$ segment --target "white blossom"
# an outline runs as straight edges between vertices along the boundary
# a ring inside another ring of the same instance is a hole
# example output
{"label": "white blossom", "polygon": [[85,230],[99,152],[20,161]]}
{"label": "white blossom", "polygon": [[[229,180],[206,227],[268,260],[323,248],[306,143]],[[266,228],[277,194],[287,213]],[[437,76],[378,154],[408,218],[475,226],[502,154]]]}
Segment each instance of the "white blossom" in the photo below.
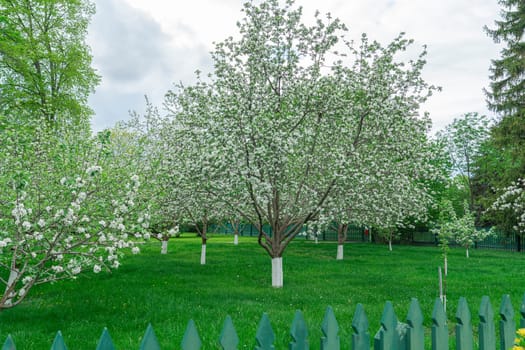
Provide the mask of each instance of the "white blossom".
{"label": "white blossom", "polygon": [[102,171],[102,168],[100,166],[96,165],[95,165],[87,168],[86,173],[90,176],[94,176],[98,174]]}
{"label": "white blossom", "polygon": [[51,267],[54,272],[56,273],[60,273],[64,271],[64,268],[60,265],[54,265]]}
{"label": "white blossom", "polygon": [[27,231],[31,229],[32,225],[27,221],[24,221],[22,224],[22,228]]}

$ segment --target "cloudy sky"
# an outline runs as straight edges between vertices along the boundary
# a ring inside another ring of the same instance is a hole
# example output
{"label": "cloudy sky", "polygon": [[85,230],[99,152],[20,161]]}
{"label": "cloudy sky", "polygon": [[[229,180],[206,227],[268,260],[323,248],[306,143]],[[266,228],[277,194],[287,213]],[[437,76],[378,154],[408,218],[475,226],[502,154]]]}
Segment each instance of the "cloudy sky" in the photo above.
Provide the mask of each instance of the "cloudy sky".
{"label": "cloudy sky", "polygon": [[[95,0],[97,10],[90,27],[88,39],[94,58],[93,64],[103,79],[89,102],[96,114],[92,122],[94,131],[113,126],[116,121],[127,119],[131,110],[144,112],[145,94],[157,106],[161,106],[164,93],[177,82],[193,83],[195,70],[210,72],[212,64],[209,52],[214,48],[213,43],[237,34],[236,22],[241,19],[242,0]],[[414,39],[416,47],[428,46],[427,65],[423,75],[428,82],[442,87],[443,91],[434,96],[422,108],[432,116],[434,132],[465,112],[477,112],[493,116],[487,109],[482,89],[488,85],[488,71],[490,60],[498,57],[500,48],[483,31],[484,24],[492,27],[500,12],[496,0],[342,0],[296,0],[296,4],[303,6],[305,19],[312,17],[315,10],[340,18],[349,28],[349,37],[358,39],[363,31],[371,38],[386,44],[401,32],[406,32],[407,37]]]}

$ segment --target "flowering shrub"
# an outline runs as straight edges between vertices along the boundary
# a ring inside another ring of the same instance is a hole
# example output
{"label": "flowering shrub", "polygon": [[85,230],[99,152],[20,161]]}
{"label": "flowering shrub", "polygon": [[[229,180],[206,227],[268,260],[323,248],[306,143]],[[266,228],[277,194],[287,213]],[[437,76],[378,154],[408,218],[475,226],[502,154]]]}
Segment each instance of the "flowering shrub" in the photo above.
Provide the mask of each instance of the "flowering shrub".
{"label": "flowering shrub", "polygon": [[131,248],[133,253],[139,253],[139,248],[135,246],[135,242],[148,227],[148,214],[141,213],[138,220],[133,220],[134,216],[135,199],[140,185],[138,176],[132,175],[125,187],[125,193],[121,199],[114,198],[104,211],[96,210],[108,199],[99,193],[101,184],[99,178],[104,170],[99,166],[90,166],[83,175],[74,177],[63,177],[60,181],[61,190],[71,201],[64,203],[60,199],[48,200],[48,205],[43,208],[38,193],[31,194],[21,190],[13,204],[11,221],[2,220],[0,227],[0,266],[11,272],[7,280],[2,280],[6,287],[4,295],[0,298],[0,308],[12,307],[22,301],[33,285],[54,281],[65,278],[75,278],[83,269],[92,269],[96,274],[103,269],[119,268],[122,248]]}
{"label": "flowering shrub", "polygon": [[466,256],[469,257],[469,248],[477,242],[484,240],[485,238],[494,234],[494,230],[478,230],[475,225],[475,221],[474,214],[469,209],[467,201],[464,204],[464,215],[458,218],[450,201],[446,201],[442,209],[445,214],[441,220],[439,227],[432,230],[432,232],[438,235],[438,239],[445,255],[448,245],[448,241],[453,240],[457,242],[460,245],[466,248]]}
{"label": "flowering shrub", "polygon": [[134,254],[139,252],[136,242],[142,239],[149,227],[150,217],[146,207],[138,196],[141,183],[138,175],[130,173],[131,166],[126,167],[117,162],[132,164],[128,155],[109,148],[110,141],[99,137],[95,138],[78,133],[74,128],[48,129],[39,124],[22,127],[10,119],[4,126],[7,131],[0,134],[0,148],[5,156],[0,158],[0,257],[0,267],[5,273],[0,279],[5,289],[0,292],[0,309],[13,307],[22,302],[34,285],[75,277],[83,271],[99,272],[119,268],[124,249],[130,249]]}
{"label": "flowering shrub", "polygon": [[515,338],[514,345],[512,349],[513,350],[525,350],[525,328],[521,328],[516,331],[517,337]]}
{"label": "flowering shrub", "polygon": [[490,210],[504,212],[502,213],[507,213],[513,217],[514,224],[512,228],[517,234],[525,234],[525,179],[519,179],[509,186],[505,188],[500,196],[491,206]]}

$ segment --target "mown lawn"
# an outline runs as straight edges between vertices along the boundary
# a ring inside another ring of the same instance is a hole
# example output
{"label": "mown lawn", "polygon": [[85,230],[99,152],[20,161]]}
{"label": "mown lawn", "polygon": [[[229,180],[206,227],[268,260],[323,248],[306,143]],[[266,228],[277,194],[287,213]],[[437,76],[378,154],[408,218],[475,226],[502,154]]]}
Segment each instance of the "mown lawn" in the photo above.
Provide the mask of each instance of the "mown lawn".
{"label": "mown lawn", "polygon": [[[428,327],[435,299],[438,295],[438,266],[442,264],[441,251],[435,247],[394,246],[394,252],[389,252],[386,246],[369,244],[346,244],[344,261],[335,261],[336,243],[315,243],[298,240],[289,245],[283,258],[285,287],[281,289],[271,288],[271,260],[253,238],[241,238],[239,246],[232,245],[233,237],[215,236],[209,240],[207,265],[200,266],[200,240],[192,236],[171,240],[168,255],[160,255],[160,243],[152,242],[142,246],[142,254],[124,257],[122,267],[113,273],[85,274],[76,280],[35,287],[21,306],[0,312],[0,338],[2,342],[11,333],[19,349],[49,349],[57,330],[61,330],[69,349],[95,349],[103,327],[108,328],[117,349],[137,349],[148,323],[152,324],[163,349],[179,348],[188,320],[194,319],[205,349],[219,349],[218,340],[226,314],[231,316],[240,339],[239,348],[254,348],[257,325],[263,312],[268,312],[276,336],[275,349],[288,348],[290,326],[296,309],[302,311],[309,326],[310,348],[319,348],[320,327],[326,307],[332,306],[340,326],[342,349],[350,349],[352,319],[357,303],[362,303],[369,319],[371,337],[377,332],[385,301],[392,300],[398,319],[404,320],[412,297],[418,298]],[[497,315],[503,294],[510,294],[518,319],[520,306],[524,291],[525,255],[491,250],[472,250],[470,259],[465,258],[463,249],[451,249],[449,257],[449,274],[447,282],[449,330],[453,330],[455,309],[460,296],[465,296],[469,302],[474,326],[478,323],[478,308],[483,295],[489,295]]]}

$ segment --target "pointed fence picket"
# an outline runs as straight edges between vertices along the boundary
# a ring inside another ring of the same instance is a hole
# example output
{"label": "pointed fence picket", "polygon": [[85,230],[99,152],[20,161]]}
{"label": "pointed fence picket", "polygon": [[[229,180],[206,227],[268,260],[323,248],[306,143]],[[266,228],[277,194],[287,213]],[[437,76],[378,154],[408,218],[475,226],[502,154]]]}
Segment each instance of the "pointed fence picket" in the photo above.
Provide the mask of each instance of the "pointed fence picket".
{"label": "pointed fence picket", "polygon": [[309,350],[308,336],[308,332],[307,328],[306,323],[302,314],[301,311],[297,310],[291,328],[290,335],[291,333],[292,340],[289,347],[290,350]]}
{"label": "pointed fence picket", "polygon": [[340,350],[340,340],[338,334],[339,330],[339,326],[336,319],[332,308],[329,306],[326,310],[324,318],[321,327],[322,333],[323,335],[321,339],[321,350]]}
{"label": "pointed fence picket", "polygon": [[521,318],[520,321],[520,328],[525,328],[525,294],[521,304],[520,309]]}
{"label": "pointed fence picket", "polygon": [[227,316],[224,323],[223,329],[221,333],[220,339],[220,343],[223,350],[237,350],[237,348],[239,341],[238,337],[233,325],[233,322],[230,316]]}
{"label": "pointed fence picket", "polygon": [[62,335],[60,331],[58,331],[55,338],[53,343],[51,347],[51,350],[67,350],[67,348],[64,342]]}
{"label": "pointed fence picket", "polygon": [[353,318],[352,325],[353,334],[352,335],[352,348],[355,350],[370,350],[370,335],[368,329],[369,326],[367,317],[362,304],[358,304]]}
{"label": "pointed fence picket", "polygon": [[466,299],[461,296],[458,306],[456,314],[456,318],[457,322],[456,327],[456,350],[472,350],[473,344],[473,337],[471,319],[471,315]]}
{"label": "pointed fence picket", "polygon": [[408,326],[407,331],[407,348],[414,350],[424,350],[424,337],[423,316],[418,300],[414,298],[412,298],[409,310],[407,317],[407,322]]}
{"label": "pointed fence picket", "polygon": [[3,345],[2,350],[16,350],[16,347],[13,340],[11,336],[9,335]]}
{"label": "pointed fence picket", "polygon": [[482,299],[479,311],[479,316],[480,322],[478,327],[479,339],[479,350],[492,350],[496,349],[496,340],[494,320],[494,313],[488,296],[483,296]]}
{"label": "pointed fence picket", "polygon": [[435,302],[432,317],[431,337],[432,347],[433,350],[448,350],[449,346],[449,337],[446,314],[445,315],[444,306],[440,298],[437,298]]}
{"label": "pointed fence picket", "polygon": [[258,329],[256,335],[256,345],[255,350],[276,350],[273,344],[275,340],[275,335],[272,328],[268,315],[264,312],[259,324]]}
{"label": "pointed fence picket", "polygon": [[[373,340],[373,350],[423,350],[425,345],[425,331],[423,325],[423,316],[418,300],[412,298],[405,323],[398,320],[391,302],[386,302],[381,319],[379,329]],[[497,342],[494,314],[489,298],[484,295],[479,308],[478,342],[480,350],[495,350]],[[455,328],[456,350],[474,350],[474,341],[471,315],[466,298],[460,298],[455,316],[456,322]],[[504,295],[499,312],[499,349],[504,350],[511,349],[516,335],[516,323],[510,297]],[[449,350],[449,335],[446,315],[441,300],[437,297],[431,317],[432,321],[430,345],[432,350]],[[352,350],[371,350],[369,324],[363,305],[358,303],[351,324],[352,335],[349,344]],[[341,344],[339,333],[340,328],[332,308],[328,306],[321,324],[320,350],[340,350]],[[308,329],[302,311],[296,311],[290,330],[291,340],[289,344],[289,350],[309,350]],[[268,315],[264,313],[259,323],[255,338],[255,350],[274,350],[275,335]],[[217,344],[223,350],[237,350],[239,346],[239,339],[231,317],[227,315]],[[180,346],[181,350],[200,350],[202,343],[193,319],[189,321]],[[150,323],[140,343],[139,350],[160,350],[160,344]],[[116,350],[115,346],[108,331],[105,327],[95,350]],[[58,330],[50,350],[67,350],[62,334]],[[9,334],[0,350],[16,350],[16,344]],[[520,327],[525,329],[525,294],[520,304]]]}
{"label": "pointed fence picket", "polygon": [[195,324],[193,320],[191,318],[188,324],[181,344],[182,350],[199,350],[202,344]]}

